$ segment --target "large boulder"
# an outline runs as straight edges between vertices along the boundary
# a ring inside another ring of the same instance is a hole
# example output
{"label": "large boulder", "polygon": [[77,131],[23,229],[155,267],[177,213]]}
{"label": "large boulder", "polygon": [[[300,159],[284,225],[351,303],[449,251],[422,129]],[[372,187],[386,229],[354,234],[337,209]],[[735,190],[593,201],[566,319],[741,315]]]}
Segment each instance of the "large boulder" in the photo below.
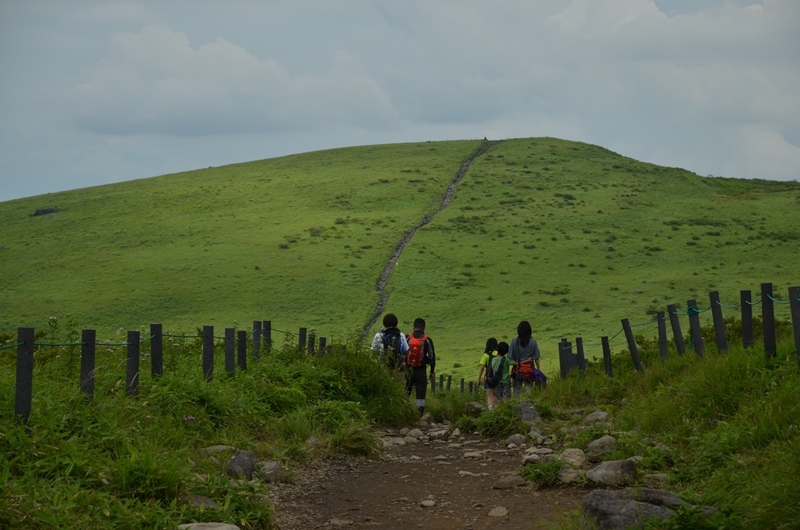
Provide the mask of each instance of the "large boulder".
{"label": "large boulder", "polygon": [[[675,515],[674,509],[684,505],[694,508],[670,492],[648,488],[628,488],[621,490],[595,490],[584,497],[582,503],[584,512],[581,523],[582,528],[602,530],[621,530],[631,528],[644,528],[648,521],[654,518],[664,521]],[[712,507],[705,507],[702,514],[707,518],[717,511]]]}

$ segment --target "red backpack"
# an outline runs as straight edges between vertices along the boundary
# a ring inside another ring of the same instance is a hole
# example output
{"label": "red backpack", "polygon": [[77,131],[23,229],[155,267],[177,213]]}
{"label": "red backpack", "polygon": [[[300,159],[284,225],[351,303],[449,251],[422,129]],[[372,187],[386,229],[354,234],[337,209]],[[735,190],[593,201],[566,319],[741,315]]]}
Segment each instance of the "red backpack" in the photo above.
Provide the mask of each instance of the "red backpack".
{"label": "red backpack", "polygon": [[426,334],[417,339],[412,333],[408,338],[409,351],[407,357],[407,364],[412,367],[420,367],[424,366],[425,344],[428,338]]}

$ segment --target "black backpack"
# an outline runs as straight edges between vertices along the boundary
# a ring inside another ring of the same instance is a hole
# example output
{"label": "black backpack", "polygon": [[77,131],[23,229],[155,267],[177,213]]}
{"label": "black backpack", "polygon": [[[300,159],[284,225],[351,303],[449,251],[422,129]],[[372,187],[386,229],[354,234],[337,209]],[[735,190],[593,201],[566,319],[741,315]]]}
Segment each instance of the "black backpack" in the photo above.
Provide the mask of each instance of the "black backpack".
{"label": "black backpack", "polygon": [[396,328],[385,328],[382,333],[382,340],[384,355],[384,362],[391,368],[403,368],[405,360],[401,352],[401,343],[402,345],[401,332]]}
{"label": "black backpack", "polygon": [[491,355],[487,363],[487,375],[486,379],[488,388],[495,388],[501,381],[503,377],[506,364],[506,357],[501,355],[501,361],[499,366],[497,370],[493,370],[492,365],[492,359]]}

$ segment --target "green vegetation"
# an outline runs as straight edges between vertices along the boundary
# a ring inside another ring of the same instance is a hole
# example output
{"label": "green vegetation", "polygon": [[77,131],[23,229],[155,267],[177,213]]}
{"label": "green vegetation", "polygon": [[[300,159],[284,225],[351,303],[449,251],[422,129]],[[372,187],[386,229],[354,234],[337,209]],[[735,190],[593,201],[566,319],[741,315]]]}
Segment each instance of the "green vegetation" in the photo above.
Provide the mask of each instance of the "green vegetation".
{"label": "green vegetation", "polygon": [[[766,357],[761,346],[746,350],[735,344],[738,339],[734,335],[729,352],[720,354],[712,344],[703,359],[690,352],[684,356],[671,355],[664,364],[660,362],[657,343],[644,337],[638,337],[645,371],[636,374],[627,351],[613,356],[614,378],[606,377],[602,362],[591,362],[585,373],[573,371],[566,380],[551,381],[547,388],[536,392],[535,402],[563,412],[545,423],[542,431],[550,432],[556,426],[570,428],[579,424],[583,415],[571,413],[578,408],[589,412],[598,408],[611,412],[613,422],[610,430],[598,426],[566,435],[565,445],[584,449],[589,442],[607,433],[613,434],[618,440],[618,450],[610,459],[621,459],[637,455],[645,457],[638,465],[639,473],[666,473],[669,479],[663,486],[693,504],[717,506],[724,515],[723,526],[695,526],[699,528],[764,528],[787,529],[800,527],[800,479],[800,416],[798,362],[788,324],[784,321],[779,327],[778,352],[773,358]],[[561,463],[554,465],[531,465],[523,468],[522,475],[543,484],[553,484]],[[709,336],[713,331],[707,327],[703,332]],[[691,520],[691,512],[681,516]]]}
{"label": "green vegetation", "polygon": [[[95,399],[90,402],[78,391],[77,378],[68,376],[64,356],[49,356],[45,348],[36,352],[33,409],[27,426],[13,421],[15,349],[0,350],[0,454],[5,455],[0,465],[0,528],[174,528],[183,523],[195,521],[225,521],[253,529],[272,528],[271,507],[264,497],[264,480],[249,482],[226,476],[223,466],[232,453],[217,454],[217,462],[201,451],[207,446],[224,445],[255,451],[261,461],[280,460],[290,473],[308,458],[333,454],[377,455],[382,447],[372,428],[373,423],[406,424],[416,413],[406,400],[402,382],[386,373],[373,356],[348,352],[312,359],[289,347],[271,352],[248,371],[229,376],[224,371],[222,348],[218,348],[214,382],[203,380],[198,344],[192,340],[182,340],[166,346],[169,358],[164,376],[152,380],[144,368],[138,398],[125,397],[124,352],[115,347],[98,350]],[[190,502],[189,495],[209,497],[221,506],[211,514]],[[149,360],[145,346],[143,369]]]}
{"label": "green vegetation", "polygon": [[[51,316],[73,321],[75,329],[97,327],[101,339],[157,321],[173,332],[210,324],[218,327],[248,327],[252,319],[271,320],[277,330],[311,326],[328,339],[348,337],[369,322],[379,297],[375,287],[384,265],[403,237],[437,207],[459,167],[482,143],[478,141],[452,141],[336,149],[139,180],[0,203],[0,293],[0,332],[13,333],[19,325],[43,329]],[[389,277],[387,310],[396,313],[407,332],[416,316],[425,318],[439,351],[439,372],[472,379],[486,337],[510,340],[520,319],[529,319],[542,349],[544,370],[551,373],[557,364],[556,343],[563,337],[584,336],[588,356],[600,356],[599,336],[615,336],[622,318],[641,324],[673,302],[683,311],[689,298],[706,308],[710,291],[720,291],[723,303],[734,304],[741,289],[752,289],[757,300],[760,282],[773,282],[776,298],[785,299],[787,287],[798,283],[793,265],[800,250],[800,183],[701,177],[686,171],[639,162],[596,146],[548,137],[502,141],[472,163],[448,208],[415,233]],[[58,206],[57,214],[31,216],[37,209]],[[777,317],[788,317],[788,307],[778,305]]]}

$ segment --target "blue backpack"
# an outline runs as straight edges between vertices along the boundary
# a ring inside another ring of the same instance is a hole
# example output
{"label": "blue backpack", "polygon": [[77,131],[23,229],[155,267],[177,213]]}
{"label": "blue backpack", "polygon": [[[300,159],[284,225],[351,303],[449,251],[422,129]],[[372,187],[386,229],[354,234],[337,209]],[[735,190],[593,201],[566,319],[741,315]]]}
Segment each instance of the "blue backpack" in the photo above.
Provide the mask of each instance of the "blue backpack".
{"label": "blue backpack", "polygon": [[404,368],[405,360],[403,353],[401,351],[402,344],[401,333],[398,328],[385,328],[382,332],[382,340],[384,356],[384,362],[391,368]]}

